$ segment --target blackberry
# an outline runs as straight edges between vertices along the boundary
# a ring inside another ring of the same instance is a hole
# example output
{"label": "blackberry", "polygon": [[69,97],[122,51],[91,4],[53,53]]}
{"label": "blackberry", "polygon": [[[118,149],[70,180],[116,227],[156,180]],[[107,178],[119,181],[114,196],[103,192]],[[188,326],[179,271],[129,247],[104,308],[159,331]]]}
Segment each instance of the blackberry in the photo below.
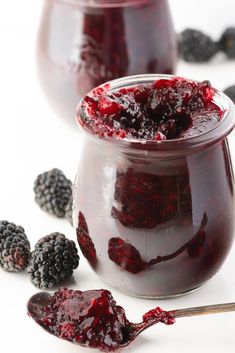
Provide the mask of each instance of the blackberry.
{"label": "blackberry", "polygon": [[222,35],[219,42],[220,49],[226,54],[228,58],[233,59],[235,58],[235,27],[230,27],[226,29]]}
{"label": "blackberry", "polygon": [[72,274],[74,269],[78,268],[79,262],[79,258],[75,244],[72,240],[67,239],[63,234],[56,232],[42,238],[36,243],[34,251],[32,253],[30,262],[28,268],[28,272],[31,278],[31,282],[38,288],[50,288],[60,283],[69,278]]}
{"label": "blackberry", "polygon": [[66,207],[72,196],[72,185],[71,181],[67,179],[61,170],[55,168],[38,175],[34,183],[35,200],[38,205],[45,211],[60,218],[65,217],[66,211]]}
{"label": "blackberry", "polygon": [[28,240],[23,227],[14,224],[7,221],[0,221],[0,265],[5,271],[12,272],[18,272],[25,269],[28,264],[30,256],[30,244]]}
{"label": "blackberry", "polygon": [[186,29],[181,33],[180,38],[180,49],[181,55],[184,60],[188,62],[204,62],[208,61],[215,55],[218,50],[218,46],[211,38],[200,31],[192,29]]}
{"label": "blackberry", "polygon": [[234,85],[232,86],[231,86],[225,89],[224,92],[235,104],[235,85]]}

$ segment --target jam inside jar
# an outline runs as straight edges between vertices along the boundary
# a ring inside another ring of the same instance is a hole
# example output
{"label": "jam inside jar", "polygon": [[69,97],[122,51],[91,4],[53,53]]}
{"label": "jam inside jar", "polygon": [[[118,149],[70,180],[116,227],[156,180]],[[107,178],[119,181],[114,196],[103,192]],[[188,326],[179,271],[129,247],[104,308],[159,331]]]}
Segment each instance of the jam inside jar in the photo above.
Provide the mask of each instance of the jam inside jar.
{"label": "jam inside jar", "polygon": [[174,73],[177,57],[177,43],[167,0],[50,0],[44,0],[44,8],[39,32],[37,50],[37,57],[39,76],[43,88],[48,98],[59,115],[63,116],[73,122],[77,101],[93,88],[104,82],[123,76],[148,73],[157,73],[170,74]]}
{"label": "jam inside jar", "polygon": [[82,100],[78,108],[77,119],[82,131],[86,136],[74,191],[74,223],[80,248],[92,267],[105,282],[125,293],[139,297],[160,298],[169,297],[186,293],[199,287],[212,277],[218,271],[228,254],[233,242],[234,220],[234,181],[229,148],[227,137],[234,127],[234,105],[225,95],[212,88],[207,81],[201,83],[166,75],[138,75],[115,80],[96,88]]}

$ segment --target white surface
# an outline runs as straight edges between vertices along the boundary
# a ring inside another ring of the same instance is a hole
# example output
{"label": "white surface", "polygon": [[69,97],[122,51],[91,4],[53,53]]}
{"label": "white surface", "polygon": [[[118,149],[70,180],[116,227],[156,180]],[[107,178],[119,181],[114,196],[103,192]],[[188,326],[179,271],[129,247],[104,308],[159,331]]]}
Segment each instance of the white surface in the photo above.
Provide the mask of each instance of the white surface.
{"label": "white surface", "polygon": [[[38,86],[34,57],[35,41],[42,1],[28,0],[0,0],[0,88],[1,92],[0,115],[0,147],[1,161],[0,184],[0,219],[7,219],[24,226],[32,245],[42,236],[54,231],[60,231],[75,239],[74,232],[67,223],[48,216],[37,207],[33,200],[32,184],[36,174],[53,167],[58,167],[64,170],[67,175],[72,179],[76,170],[80,147],[80,136],[64,121],[55,116],[48,106]],[[37,291],[30,283],[26,274],[10,274],[0,271],[0,352],[9,353],[45,353],[90,352],[90,350],[78,347],[48,335],[26,315],[26,303],[28,298]],[[171,328],[160,325],[150,328],[124,352],[196,353],[200,352],[215,353],[234,353],[235,349],[235,313],[214,316],[180,319]],[[235,247],[218,274],[206,285],[194,293],[175,299],[162,301],[144,300],[127,297],[113,290],[114,295],[118,302],[125,307],[129,318],[134,321],[139,321],[143,313],[153,307],[159,305],[166,309],[170,309],[207,304],[235,301]],[[172,0],[171,4],[174,11],[175,23],[178,30],[191,26],[205,29],[216,38],[227,25],[235,25],[235,5],[234,0],[215,1],[211,0]],[[194,65],[181,62],[178,67],[178,74],[199,79],[210,79],[215,86],[221,89],[235,82],[235,62],[229,62],[222,58],[206,65]],[[83,289],[100,288],[105,286],[90,269],[85,260],[81,257],[81,265],[74,275],[74,282],[70,282],[71,288]]]}

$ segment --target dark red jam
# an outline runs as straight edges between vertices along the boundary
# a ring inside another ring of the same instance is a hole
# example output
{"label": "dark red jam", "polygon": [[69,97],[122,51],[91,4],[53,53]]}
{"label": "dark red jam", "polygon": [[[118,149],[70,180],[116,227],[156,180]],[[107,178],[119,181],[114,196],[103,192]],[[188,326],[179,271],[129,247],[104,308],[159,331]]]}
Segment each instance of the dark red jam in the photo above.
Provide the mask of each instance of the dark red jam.
{"label": "dark red jam", "polygon": [[[234,115],[226,113],[227,106],[223,102],[221,95],[206,81],[199,83],[180,78],[169,78],[147,77],[142,80],[138,77],[135,82],[145,82],[140,85],[135,85],[133,80],[127,79],[118,80],[95,89],[83,99],[78,113],[78,122],[86,132],[86,139],[79,169],[79,176],[74,194],[76,223],[78,242],[86,235],[87,240],[82,242],[83,253],[98,274],[108,283],[122,291],[138,296],[151,297],[165,297],[181,294],[195,289],[207,281],[219,270],[230,250],[233,242],[234,220],[234,180],[230,155],[225,126],[229,124],[231,130],[234,123]],[[87,225],[85,233],[83,224]]]}
{"label": "dark red jam", "polygon": [[90,290],[86,291],[72,290],[61,288],[49,299],[49,303],[38,311],[36,321],[49,332],[58,337],[86,347],[97,348],[104,352],[109,352],[129,344],[137,336],[139,331],[142,331],[152,325],[161,322],[167,325],[173,324],[175,320],[171,312],[164,311],[158,307],[146,313],[143,317],[143,322],[139,324],[132,324],[126,317],[124,309],[118,305],[108,290]]}
{"label": "dark red jam", "polygon": [[177,57],[177,41],[172,22],[167,0],[126,0],[120,1],[106,0],[98,0],[88,1],[84,0],[74,1],[52,1],[46,0],[39,34],[38,49],[38,62],[40,77],[46,93],[53,103],[55,108],[61,115],[73,120],[76,107],[79,100],[93,88],[109,80],[129,75],[148,73],[161,73],[170,74],[174,73]]}
{"label": "dark red jam", "polygon": [[222,116],[222,111],[213,101],[216,90],[211,85],[209,81],[198,83],[180,78],[174,78],[172,79],[161,79],[151,84],[147,84],[129,88],[124,88],[111,92],[108,84],[94,90],[84,98],[81,108],[82,114],[82,119],[81,123],[86,128],[102,137],[111,137],[144,140],[158,140],[156,141],[193,137],[206,132],[217,126]]}
{"label": "dark red jam", "polygon": [[96,251],[93,243],[92,240],[89,235],[89,232],[88,227],[84,216],[81,211],[79,214],[79,225],[76,231],[77,236],[77,240],[81,250],[84,256],[89,260],[90,264],[94,267],[96,266],[97,260]]}
{"label": "dark red jam", "polygon": [[185,251],[188,251],[189,256],[193,258],[199,256],[201,251],[203,251],[203,247],[205,240],[206,235],[204,229],[207,223],[207,217],[205,213],[199,229],[196,233],[190,240],[175,252],[171,254],[166,255],[162,256],[158,255],[156,258],[152,259],[147,262],[142,259],[140,254],[138,250],[133,246],[120,238],[111,238],[109,241],[108,250],[108,254],[111,261],[112,261],[121,268],[131,273],[136,274],[146,269],[151,266],[155,265],[161,262],[168,261],[179,255]]}

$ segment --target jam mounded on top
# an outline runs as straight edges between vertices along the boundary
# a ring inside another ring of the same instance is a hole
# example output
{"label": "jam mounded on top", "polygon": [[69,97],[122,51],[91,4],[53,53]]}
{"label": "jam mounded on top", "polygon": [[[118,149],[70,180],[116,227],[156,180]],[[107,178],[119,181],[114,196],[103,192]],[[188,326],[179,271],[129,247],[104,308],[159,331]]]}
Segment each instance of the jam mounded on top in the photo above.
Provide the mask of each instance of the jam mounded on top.
{"label": "jam mounded on top", "polygon": [[158,307],[150,311],[143,315],[143,322],[139,324],[132,323],[127,320],[124,309],[116,304],[116,302],[109,291],[104,289],[83,291],[61,288],[50,297],[48,303],[37,311],[36,321],[49,332],[58,337],[86,347],[97,348],[102,351],[106,352],[113,351],[118,348],[129,344],[140,332],[156,323],[161,322],[167,325],[172,325],[175,321],[172,313],[165,311]]}
{"label": "jam mounded on top", "polygon": [[216,127],[221,119],[223,112],[213,101],[216,91],[211,85],[209,81],[205,81],[198,83],[181,78],[174,78],[170,79],[161,79],[156,81],[152,84],[145,84],[113,91],[109,90],[109,84],[97,88],[90,92],[84,99],[81,106],[81,116],[78,121],[89,131],[102,137],[113,137],[121,139],[154,140],[158,141],[183,138],[187,138],[199,135]]}

